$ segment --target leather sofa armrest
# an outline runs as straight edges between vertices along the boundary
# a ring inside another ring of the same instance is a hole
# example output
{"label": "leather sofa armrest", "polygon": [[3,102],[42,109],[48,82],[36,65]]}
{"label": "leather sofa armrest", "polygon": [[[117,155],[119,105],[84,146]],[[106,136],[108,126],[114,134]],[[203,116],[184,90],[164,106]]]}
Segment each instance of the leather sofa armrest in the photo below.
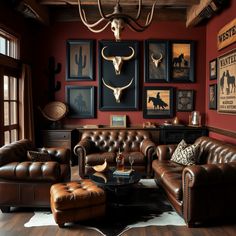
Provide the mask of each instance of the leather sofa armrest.
{"label": "leather sofa armrest", "polygon": [[153,158],[155,151],[156,146],[155,145],[150,139],[147,139],[143,141],[140,145],[140,151],[146,156],[147,160],[147,176],[151,176],[152,174],[152,164],[151,166],[153,159]]}
{"label": "leather sofa armrest", "polygon": [[156,151],[157,159],[160,160],[170,160],[171,157],[175,150],[177,146],[177,144],[171,144],[167,145],[158,145]]}
{"label": "leather sofa armrest", "polygon": [[52,147],[48,148],[43,148],[48,151],[48,152],[53,158],[53,160],[59,162],[61,164],[70,164],[70,150],[66,148],[58,147]]}
{"label": "leather sofa armrest", "polygon": [[74,154],[78,156],[79,156],[81,149],[82,151],[85,156],[90,153],[92,152],[92,142],[88,139],[83,139],[81,140],[80,140],[78,144],[75,145],[74,150]]}
{"label": "leather sofa armrest", "polygon": [[85,139],[80,140],[78,144],[74,146],[74,153],[77,157],[78,156],[79,171],[80,177],[82,177],[83,179],[85,172],[85,159],[86,155],[92,152],[92,142],[90,140],[85,138]]}
{"label": "leather sofa armrest", "polygon": [[147,139],[145,140],[141,143],[140,148],[141,152],[145,155],[148,156],[148,154],[150,151],[151,149],[152,154],[154,153],[156,145],[155,147],[155,145],[151,140]]}
{"label": "leather sofa armrest", "polygon": [[231,163],[214,164],[210,164],[189,166],[184,168],[182,176],[183,192],[183,215],[185,222],[189,225],[206,220],[220,217],[224,217],[225,214],[228,215],[229,211],[235,212],[235,207],[232,208],[235,204],[236,191],[234,187],[236,183],[236,162],[229,162]]}
{"label": "leather sofa armrest", "polygon": [[[232,183],[236,184],[236,162],[231,162],[229,163],[208,164],[202,165],[196,165],[185,167],[183,171],[182,179],[183,183],[186,187],[192,188],[196,186],[208,186],[212,184],[217,184]],[[187,186],[186,185],[187,182]]]}

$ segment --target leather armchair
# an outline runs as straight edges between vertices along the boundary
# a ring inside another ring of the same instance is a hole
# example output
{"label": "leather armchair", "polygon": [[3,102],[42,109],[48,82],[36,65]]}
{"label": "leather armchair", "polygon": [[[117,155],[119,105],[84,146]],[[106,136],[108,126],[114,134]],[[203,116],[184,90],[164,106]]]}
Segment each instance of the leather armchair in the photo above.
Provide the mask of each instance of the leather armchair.
{"label": "leather armchair", "polygon": [[0,194],[0,207],[3,212],[8,212],[11,206],[50,207],[50,189],[51,185],[58,182],[62,182],[70,180],[71,171],[70,170],[70,150],[63,148],[45,148],[51,156],[52,161],[46,162],[32,162],[27,159],[27,150],[39,150],[34,147],[31,141],[27,140],[20,140],[4,146],[0,148],[0,192],[5,194]]}
{"label": "leather armchair", "polygon": [[79,160],[79,173],[81,177],[87,176],[92,170],[92,166],[102,164],[106,158],[109,167],[116,166],[116,158],[119,148],[123,154],[125,158],[125,167],[130,169],[129,158],[128,160],[129,155],[133,155],[135,158],[133,168],[138,171],[146,175],[150,176],[152,172],[151,165],[155,148],[155,144],[151,140],[149,133],[145,131],[113,130],[99,130],[95,131],[85,131],[82,135],[81,139],[78,144],[74,148],[74,153],[78,156]]}
{"label": "leather armchair", "polygon": [[200,223],[227,218],[235,218],[236,207],[235,203],[236,195],[236,147],[221,141],[206,137],[200,137],[194,143],[200,145],[200,151],[198,164],[190,166],[185,166],[169,161],[177,145],[161,145],[157,147],[157,155],[158,159],[153,161],[152,166],[155,173],[155,177],[157,181],[164,189],[168,198],[178,213],[182,216],[189,227],[193,226]]}

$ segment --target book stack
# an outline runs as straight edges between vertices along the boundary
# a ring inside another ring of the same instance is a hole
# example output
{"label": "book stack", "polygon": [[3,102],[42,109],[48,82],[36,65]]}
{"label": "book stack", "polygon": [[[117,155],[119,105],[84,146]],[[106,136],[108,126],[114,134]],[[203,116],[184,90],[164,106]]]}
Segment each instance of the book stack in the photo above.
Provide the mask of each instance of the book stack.
{"label": "book stack", "polygon": [[120,176],[129,176],[132,172],[134,170],[130,169],[126,169],[124,170],[115,170],[113,173],[113,175]]}

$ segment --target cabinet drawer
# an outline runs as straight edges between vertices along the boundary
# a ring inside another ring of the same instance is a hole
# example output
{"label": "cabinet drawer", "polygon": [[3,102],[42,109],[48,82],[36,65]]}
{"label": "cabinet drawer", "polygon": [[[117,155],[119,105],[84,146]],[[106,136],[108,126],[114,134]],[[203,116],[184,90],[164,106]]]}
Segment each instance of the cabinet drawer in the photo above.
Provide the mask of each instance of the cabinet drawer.
{"label": "cabinet drawer", "polygon": [[68,149],[72,148],[70,146],[70,142],[68,141],[49,141],[43,144],[45,145],[43,146],[48,147],[59,147],[70,148]]}
{"label": "cabinet drawer", "polygon": [[44,138],[48,140],[66,140],[70,139],[71,135],[71,133],[69,132],[46,132],[48,133],[44,133]]}

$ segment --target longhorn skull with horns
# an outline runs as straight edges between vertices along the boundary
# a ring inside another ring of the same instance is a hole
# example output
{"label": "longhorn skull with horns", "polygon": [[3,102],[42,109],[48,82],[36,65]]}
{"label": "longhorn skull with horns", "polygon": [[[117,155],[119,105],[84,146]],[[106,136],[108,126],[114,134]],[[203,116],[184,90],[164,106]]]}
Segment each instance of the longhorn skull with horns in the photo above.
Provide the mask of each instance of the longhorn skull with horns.
{"label": "longhorn skull with horns", "polygon": [[160,63],[162,62],[163,57],[162,53],[160,53],[160,57],[158,59],[154,58],[154,56],[152,53],[151,58],[156,68],[158,68]]}
{"label": "longhorn skull with horns", "polygon": [[132,79],[126,86],[120,87],[113,87],[110,85],[106,84],[103,78],[102,77],[103,84],[108,88],[112,90],[113,90],[113,94],[117,103],[120,103],[120,98],[123,90],[127,88],[132,84],[133,80],[133,77]]}
{"label": "longhorn skull with horns", "polygon": [[129,47],[132,51],[131,55],[127,56],[106,56],[104,55],[104,51],[107,47],[108,46],[104,47],[103,48],[101,52],[102,56],[105,60],[112,61],[113,63],[116,75],[119,75],[120,74],[123,63],[125,61],[132,59],[135,53],[133,48],[131,47]]}
{"label": "longhorn skull with horns", "polygon": [[[98,7],[101,18],[96,22],[92,23],[88,23],[88,21],[85,12],[82,8],[81,4],[81,0],[78,0],[78,5],[80,17],[84,25],[91,31],[95,33],[99,33],[101,32],[108,27],[109,24],[111,24],[111,30],[113,31],[116,41],[120,41],[121,39],[121,33],[124,29],[125,28],[125,24],[127,24],[130,29],[137,32],[142,32],[150,25],[152,20],[155,7],[157,0],[153,3],[151,10],[147,16],[146,20],[146,24],[142,25],[136,21],[139,20],[142,6],[142,0],[139,0],[138,11],[136,17],[133,17],[123,13],[122,8],[119,3],[119,0],[117,0],[113,13],[107,14],[105,15],[102,8],[101,4],[101,0],[98,0]],[[96,29],[97,26],[101,24],[102,22],[103,26],[102,24],[99,29]]]}

